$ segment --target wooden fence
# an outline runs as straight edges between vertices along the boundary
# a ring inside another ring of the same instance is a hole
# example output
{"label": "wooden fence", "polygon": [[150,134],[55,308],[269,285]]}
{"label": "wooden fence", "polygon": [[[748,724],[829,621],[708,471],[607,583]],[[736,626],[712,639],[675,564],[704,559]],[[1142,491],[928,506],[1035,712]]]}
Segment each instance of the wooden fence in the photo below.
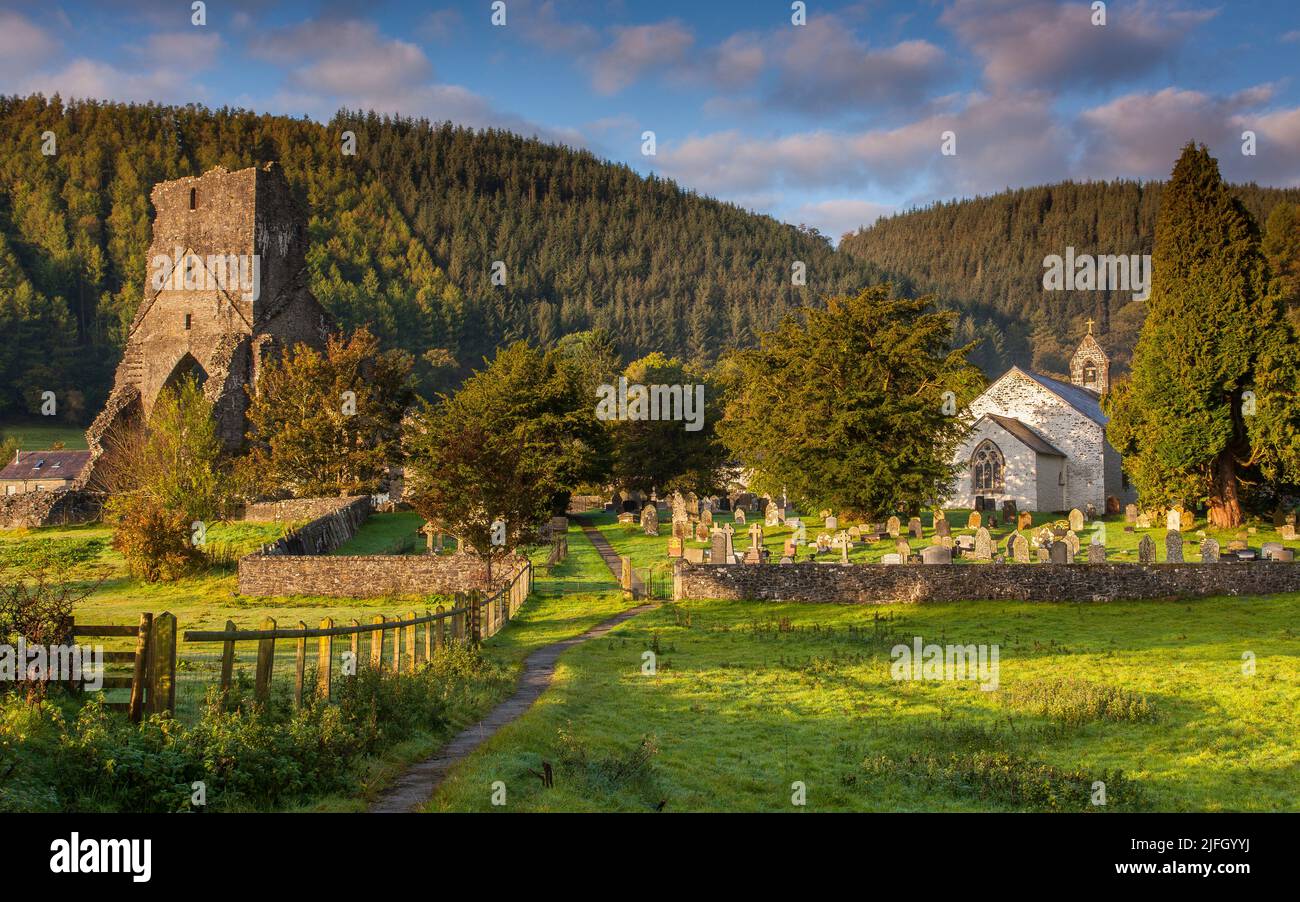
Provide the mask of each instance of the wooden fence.
{"label": "wooden fence", "polygon": [[132,722],[139,722],[144,714],[174,713],[177,636],[177,623],[174,615],[166,612],[156,617],[150,613],[140,614],[139,626],[119,625],[79,625],[73,620],[72,637],[77,638],[137,638],[135,651],[103,651],[104,665],[132,663],[132,676],[102,676],[102,690],[130,689],[129,701],[105,703],[108,708],[127,711]]}
{"label": "wooden fence", "polygon": [[552,547],[545,562],[545,566],[548,572],[566,559],[568,551],[567,542],[567,536],[562,534],[556,537],[552,543]]}
{"label": "wooden fence", "polygon": [[377,613],[367,625],[354,619],[350,625],[336,626],[331,618],[324,618],[318,628],[310,628],[301,620],[296,628],[279,628],[274,618],[266,618],[261,629],[239,630],[230,620],[223,631],[185,631],[184,640],[188,643],[221,643],[220,686],[224,696],[232,687],[238,643],[257,642],[254,696],[263,702],[269,698],[279,642],[289,641],[294,649],[293,696],[295,705],[301,706],[307,686],[308,640],[315,640],[316,693],[319,698],[330,699],[334,684],[335,638],[347,637],[349,645],[343,676],[354,676],[365,652],[372,669],[390,668],[394,673],[410,672],[449,642],[477,643],[499,632],[518,611],[531,592],[533,575],[531,563],[525,561],[506,585],[485,599],[481,592],[457,593],[450,610],[441,605],[420,615],[413,611],[393,619]]}

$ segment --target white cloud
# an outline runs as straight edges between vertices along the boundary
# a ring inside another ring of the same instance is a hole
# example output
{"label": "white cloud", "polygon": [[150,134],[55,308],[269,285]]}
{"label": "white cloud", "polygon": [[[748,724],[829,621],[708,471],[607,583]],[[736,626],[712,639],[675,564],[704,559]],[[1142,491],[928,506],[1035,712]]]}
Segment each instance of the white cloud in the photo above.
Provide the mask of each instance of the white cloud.
{"label": "white cloud", "polygon": [[47,65],[60,49],[60,43],[45,30],[17,12],[0,10],[0,77],[7,79],[17,79],[30,74],[33,69]]}
{"label": "white cloud", "polygon": [[824,234],[828,235],[836,242],[846,234],[871,225],[879,218],[892,214],[896,208],[892,205],[856,199],[833,199],[803,204],[795,209],[792,215],[785,218],[789,221],[814,225]]}

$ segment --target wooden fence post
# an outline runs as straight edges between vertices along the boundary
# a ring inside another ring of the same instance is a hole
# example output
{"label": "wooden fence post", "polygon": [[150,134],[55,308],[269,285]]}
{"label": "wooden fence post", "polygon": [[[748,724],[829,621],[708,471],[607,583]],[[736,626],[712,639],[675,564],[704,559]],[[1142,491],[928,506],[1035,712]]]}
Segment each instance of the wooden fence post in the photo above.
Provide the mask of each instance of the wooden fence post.
{"label": "wooden fence post", "polygon": [[[275,638],[263,638],[259,642],[255,680],[255,697],[259,702],[266,703],[269,699],[272,674],[274,665],[275,643]],[[276,622],[274,618],[266,617],[261,625],[263,630],[276,630]]]}
{"label": "wooden fence post", "polygon": [[[445,636],[445,618],[441,618],[436,621],[435,638],[435,649],[439,650],[443,649]],[[438,605],[435,610],[436,615],[445,613],[445,609],[443,605]]]}
{"label": "wooden fence post", "polygon": [[[431,660],[433,656],[433,635],[434,623],[431,621],[425,623],[424,636],[424,660],[427,662]],[[425,616],[430,616],[431,612],[426,608]]]}
{"label": "wooden fence post", "polygon": [[473,645],[479,645],[481,638],[481,615],[480,594],[478,590],[471,590],[468,594],[468,632],[467,641]]}
{"label": "wooden fence post", "polygon": [[[319,638],[318,647],[318,694],[321,700],[329,702],[331,694],[332,660],[332,636],[327,635]],[[333,629],[333,618],[326,617],[322,619],[320,626],[324,629]]]}
{"label": "wooden fence post", "polygon": [[[355,676],[360,667],[359,651],[360,633],[355,631],[350,637],[350,649],[352,657],[352,661],[353,675]],[[351,626],[358,627],[361,625],[358,619],[353,618],[351,622]]]}
{"label": "wooden fence post", "polygon": [[[300,635],[296,641],[295,679],[294,688],[294,705],[296,709],[301,707],[305,675],[306,647],[306,636]],[[299,630],[306,631],[306,623],[300,620],[298,624]]]}
{"label": "wooden fence post", "polygon": [[[232,685],[236,643],[232,638],[223,642],[222,649],[221,678],[221,692],[224,704]],[[227,620],[225,626],[226,632],[232,632],[237,628],[232,620]]]}
{"label": "wooden fence post", "polygon": [[[400,672],[402,664],[402,640],[403,628],[399,626],[394,628],[392,632],[393,659],[392,664],[392,672],[396,674]],[[401,616],[397,614],[394,618],[394,622],[400,622]]]}
{"label": "wooden fence post", "polygon": [[141,613],[139,623],[131,691],[128,709],[131,722],[138,723],[142,717],[146,683],[149,674],[148,657],[151,644],[152,613]]}
{"label": "wooden fence post", "polygon": [[177,634],[176,617],[165,611],[154,622],[151,631],[150,668],[149,707],[150,713],[162,713],[175,714],[175,669]]}
{"label": "wooden fence post", "polygon": [[[408,672],[414,672],[418,663],[417,658],[417,634],[418,626],[414,624],[404,628],[407,660],[406,668]],[[417,615],[414,611],[409,611],[406,618],[409,622],[415,620]]]}
{"label": "wooden fence post", "polygon": [[[376,630],[371,633],[371,641],[370,664],[373,669],[377,670],[382,669],[384,630]],[[382,624],[386,621],[384,615],[377,614],[372,617],[371,624]]]}

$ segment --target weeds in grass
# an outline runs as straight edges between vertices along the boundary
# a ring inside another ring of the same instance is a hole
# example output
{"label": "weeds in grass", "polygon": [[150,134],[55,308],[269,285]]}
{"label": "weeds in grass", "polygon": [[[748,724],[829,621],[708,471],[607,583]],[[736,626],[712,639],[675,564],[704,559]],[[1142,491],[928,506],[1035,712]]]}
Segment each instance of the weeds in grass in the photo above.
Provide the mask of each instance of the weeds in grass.
{"label": "weeds in grass", "polygon": [[592,793],[612,794],[622,792],[630,792],[651,807],[659,807],[662,798],[654,768],[653,760],[659,751],[656,736],[645,735],[634,745],[609,752],[594,752],[567,726],[558,730],[558,744],[557,759],[561,773],[567,779],[580,782]]}
{"label": "weeds in grass", "polygon": [[[1029,759],[1013,753],[997,750],[940,756],[918,752],[899,759],[883,755],[867,758],[862,767],[868,776],[899,779],[983,801],[1027,811],[1062,811],[1141,810],[1147,805],[1142,787],[1119,771],[1088,772],[1082,769],[1069,770]],[[1096,781],[1104,782],[1107,803],[1104,807],[1091,804]]]}
{"label": "weeds in grass", "polygon": [[1153,704],[1145,695],[1115,686],[1091,683],[1075,678],[1063,678],[1051,680],[1031,680],[1008,687],[1002,695],[1004,704],[1017,709],[1029,711],[1068,726],[1077,726],[1096,721],[1105,721],[1118,723],[1154,723],[1157,719],[1157,711]]}

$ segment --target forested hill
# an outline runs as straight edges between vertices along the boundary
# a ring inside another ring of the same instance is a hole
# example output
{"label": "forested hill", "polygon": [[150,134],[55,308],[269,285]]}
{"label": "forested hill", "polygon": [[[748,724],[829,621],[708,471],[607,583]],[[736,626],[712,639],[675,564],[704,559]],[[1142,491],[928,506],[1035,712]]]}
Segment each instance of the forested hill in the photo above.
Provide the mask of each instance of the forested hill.
{"label": "forested hill", "polygon": [[[887,218],[841,240],[839,251],[908,279],[918,291],[937,293],[944,303],[963,310],[958,339],[984,338],[974,360],[991,374],[1014,362],[1049,372],[1068,372],[1068,361],[1089,317],[1121,369],[1126,368],[1144,316],[1143,304],[1132,299],[1133,292],[1043,290],[1044,260],[1048,254],[1064,255],[1071,245],[1078,254],[1151,254],[1162,184],[1115,181],[1059,184],[1007,191],[995,195],[936,204]],[[1300,203],[1300,189],[1276,189],[1247,185],[1233,189],[1263,229],[1273,207],[1280,202]]]}
{"label": "forested hill", "polygon": [[[750,343],[756,330],[771,328],[788,310],[883,279],[873,266],[835,252],[824,237],[690,192],[581,152],[504,133],[344,112],[328,124],[238,110],[0,97],[0,403],[0,416],[36,409],[42,390],[56,390],[67,412],[85,422],[102,404],[143,289],[151,218],[149,188],[157,182],[224,166],[233,170],[277,159],[309,212],[311,289],[345,327],[368,323],[384,342],[415,353],[424,392],[449,384],[504,340],[524,336],[545,344],[573,331],[599,326],[613,336],[626,360],[657,350],[707,363],[728,345]],[[807,264],[806,286],[791,285],[792,262]],[[356,133],[356,155],[341,153],[341,134]],[[505,286],[492,285],[493,262],[505,263]],[[42,155],[42,134],[54,133],[57,153]],[[449,354],[458,367],[438,366]]]}

